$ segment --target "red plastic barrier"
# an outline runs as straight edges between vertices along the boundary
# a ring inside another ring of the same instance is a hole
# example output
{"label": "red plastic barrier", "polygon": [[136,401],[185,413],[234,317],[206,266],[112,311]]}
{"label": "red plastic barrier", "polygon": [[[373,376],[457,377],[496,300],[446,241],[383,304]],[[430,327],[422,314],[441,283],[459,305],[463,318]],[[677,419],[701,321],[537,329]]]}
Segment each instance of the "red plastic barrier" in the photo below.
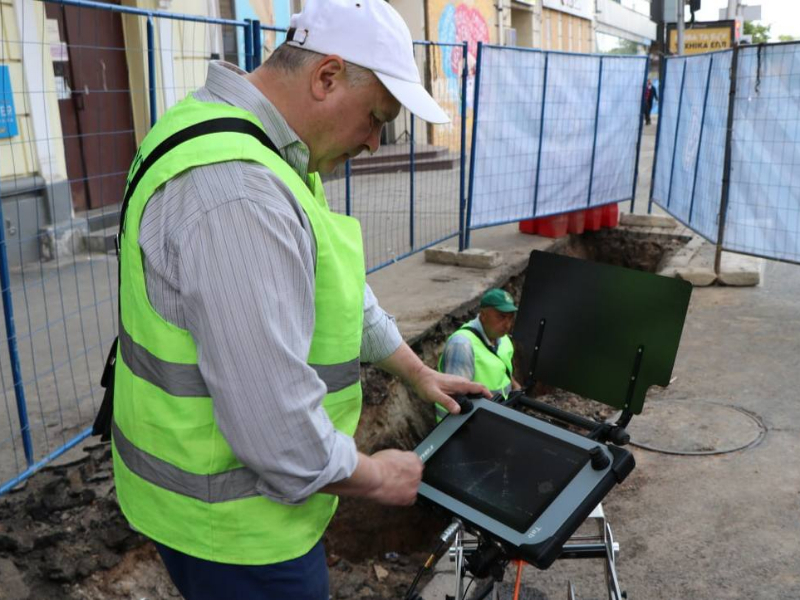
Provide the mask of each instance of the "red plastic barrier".
{"label": "red plastic barrier", "polygon": [[602,218],[604,207],[596,207],[585,210],[585,230],[590,231],[595,231],[601,229],[602,225]]}
{"label": "red plastic barrier", "polygon": [[577,211],[574,211],[568,214],[568,232],[571,234],[583,234],[585,227],[585,210],[581,210]]}
{"label": "red plastic barrier", "polygon": [[523,233],[530,234],[536,234],[536,219],[528,219],[519,222],[519,231]]}
{"label": "red plastic barrier", "polygon": [[569,214],[559,214],[551,216],[537,219],[536,230],[537,235],[553,238],[564,237],[568,232]]}
{"label": "red plastic barrier", "polygon": [[619,222],[619,211],[618,204],[614,203],[615,204],[609,204],[602,207],[603,210],[601,220],[602,227],[612,228],[617,226]]}

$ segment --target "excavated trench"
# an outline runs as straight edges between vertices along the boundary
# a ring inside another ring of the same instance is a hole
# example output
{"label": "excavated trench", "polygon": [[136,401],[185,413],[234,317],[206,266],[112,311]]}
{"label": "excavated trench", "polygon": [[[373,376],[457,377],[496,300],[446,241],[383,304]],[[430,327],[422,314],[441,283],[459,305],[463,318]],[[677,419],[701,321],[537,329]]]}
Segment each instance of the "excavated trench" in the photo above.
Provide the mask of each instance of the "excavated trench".
{"label": "excavated trench", "polygon": [[[108,445],[87,446],[84,455],[70,464],[46,468],[25,483],[21,489],[0,498],[0,596],[9,600],[74,599],[172,598],[177,596],[147,539],[129,529],[116,504]],[[420,507],[397,509],[345,498],[324,539],[329,553],[332,598],[400,598],[447,521]],[[371,367],[363,367],[364,414],[356,438],[358,447],[367,454],[385,448],[412,449],[434,425],[432,408],[412,395],[398,380]],[[617,228],[557,240],[551,250],[561,254],[653,272],[659,269],[667,257],[689,240],[678,236],[644,234]],[[461,312],[445,316],[411,345],[429,366],[435,364],[446,338],[477,309],[477,298]],[[555,389],[537,389],[537,395],[563,408],[596,418],[607,416],[609,408]],[[518,300],[522,287],[524,273],[501,284]]]}
{"label": "excavated trench", "polygon": [[[419,507],[401,510],[385,508],[352,500],[343,500],[328,534],[328,545],[332,551],[350,560],[357,561],[396,552],[405,553],[429,549],[438,534],[448,523]],[[375,369],[367,368],[363,374],[365,405],[359,432],[356,437],[359,447],[368,452],[390,447],[412,449],[434,424],[433,414],[429,406],[410,396],[403,385]],[[647,234],[615,227],[564,238],[555,243],[551,250],[559,254],[656,273],[669,257],[689,241],[689,237],[665,234]],[[462,314],[445,316],[412,347],[430,365],[435,364],[447,337],[473,314],[471,309]],[[546,400],[562,408],[597,418],[605,417],[610,410],[603,405],[553,388],[541,388],[536,391]],[[524,273],[508,280],[503,286],[518,302],[524,280]]]}

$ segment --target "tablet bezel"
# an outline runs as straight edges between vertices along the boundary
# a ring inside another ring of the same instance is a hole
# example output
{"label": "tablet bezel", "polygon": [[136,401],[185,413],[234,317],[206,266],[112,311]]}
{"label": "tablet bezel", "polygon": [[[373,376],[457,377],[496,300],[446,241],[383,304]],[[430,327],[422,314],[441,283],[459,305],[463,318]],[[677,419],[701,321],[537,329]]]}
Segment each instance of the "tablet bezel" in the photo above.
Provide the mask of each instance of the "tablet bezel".
{"label": "tablet bezel", "polygon": [[609,458],[609,465],[596,471],[589,460],[583,467],[552,501],[544,511],[525,532],[520,532],[424,482],[420,485],[419,495],[494,536],[503,542],[517,548],[541,544],[556,535],[579,509],[584,505],[586,500],[610,473],[614,466],[615,456],[605,445],[520,412],[491,401],[481,399],[473,401],[474,408],[468,415],[451,415],[444,419],[418,446],[415,451],[424,463],[432,458],[465,423],[479,410],[486,410],[587,451],[597,447]]}

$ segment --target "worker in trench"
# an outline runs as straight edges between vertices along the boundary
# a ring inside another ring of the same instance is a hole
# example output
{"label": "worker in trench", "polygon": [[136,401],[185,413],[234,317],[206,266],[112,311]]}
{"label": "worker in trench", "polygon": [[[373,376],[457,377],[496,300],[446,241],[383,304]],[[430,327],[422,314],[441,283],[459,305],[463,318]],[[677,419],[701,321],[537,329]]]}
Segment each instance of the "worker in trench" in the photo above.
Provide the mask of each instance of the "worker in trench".
{"label": "worker in trench", "polygon": [[[457,375],[485,385],[495,397],[507,398],[510,392],[522,388],[513,376],[513,360],[514,348],[510,336],[518,309],[508,291],[497,288],[493,288],[486,291],[481,298],[478,315],[455,331],[447,340],[438,364],[438,369],[442,372]],[[436,405],[436,416],[439,421],[449,413],[441,407]]]}

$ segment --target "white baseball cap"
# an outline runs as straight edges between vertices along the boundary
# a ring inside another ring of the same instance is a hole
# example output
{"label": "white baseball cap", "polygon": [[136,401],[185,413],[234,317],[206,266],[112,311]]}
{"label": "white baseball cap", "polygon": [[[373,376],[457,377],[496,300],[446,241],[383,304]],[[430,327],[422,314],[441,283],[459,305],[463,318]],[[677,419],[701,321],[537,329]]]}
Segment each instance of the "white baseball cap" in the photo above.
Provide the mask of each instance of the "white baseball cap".
{"label": "white baseball cap", "polygon": [[351,63],[371,70],[395,98],[412,113],[424,120],[433,123],[447,123],[451,120],[423,86],[414,56],[413,43],[409,29],[400,15],[384,0],[307,0],[302,13],[292,15],[286,44],[327,55],[334,54]]}

